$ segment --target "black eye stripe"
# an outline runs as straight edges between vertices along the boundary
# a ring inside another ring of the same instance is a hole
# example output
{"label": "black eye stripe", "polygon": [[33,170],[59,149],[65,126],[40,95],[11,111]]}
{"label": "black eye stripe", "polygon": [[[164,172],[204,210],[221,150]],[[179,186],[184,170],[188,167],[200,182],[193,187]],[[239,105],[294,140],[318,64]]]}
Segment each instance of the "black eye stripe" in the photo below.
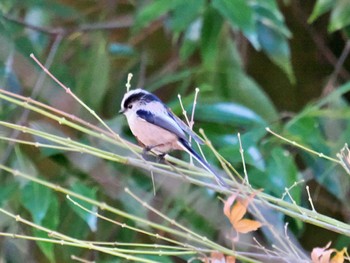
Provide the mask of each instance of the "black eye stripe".
{"label": "black eye stripe", "polygon": [[135,101],[140,99],[140,96],[141,98],[143,94],[141,93],[137,93],[135,94],[134,94],[127,98],[124,103],[123,108],[128,108],[129,105]]}

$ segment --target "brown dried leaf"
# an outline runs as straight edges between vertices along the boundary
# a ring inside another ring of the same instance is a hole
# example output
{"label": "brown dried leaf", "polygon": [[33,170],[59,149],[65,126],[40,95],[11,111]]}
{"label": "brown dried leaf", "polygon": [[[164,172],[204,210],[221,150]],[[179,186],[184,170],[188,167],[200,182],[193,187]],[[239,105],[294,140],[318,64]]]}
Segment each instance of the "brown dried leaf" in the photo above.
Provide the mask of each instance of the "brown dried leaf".
{"label": "brown dried leaf", "polygon": [[247,219],[243,219],[239,221],[234,225],[235,230],[240,233],[244,233],[242,234],[248,233],[252,231],[255,231],[263,225],[259,222],[259,221]]}
{"label": "brown dried leaf", "polygon": [[344,261],[344,255],[347,250],[348,249],[344,248],[340,251],[336,251],[336,253],[332,258],[330,262],[333,263],[343,263]]}
{"label": "brown dried leaf", "polygon": [[236,258],[233,256],[227,256],[226,259],[226,263],[235,263],[236,262]]}
{"label": "brown dried leaf", "polygon": [[210,258],[210,262],[215,263],[224,263],[226,262],[225,259],[224,255],[222,253],[215,251],[216,252],[212,252]]}
{"label": "brown dried leaf", "polygon": [[212,263],[235,263],[236,261],[235,257],[231,256],[227,256],[225,259],[225,255],[220,252],[216,251],[211,253],[210,257],[205,259],[205,263],[209,262]]}
{"label": "brown dried leaf", "polygon": [[247,209],[242,202],[238,200],[231,210],[230,216],[229,218],[232,225],[234,225],[241,220],[246,213],[247,211]]}
{"label": "brown dried leaf", "polygon": [[312,250],[311,255],[312,263],[330,263],[330,259],[331,255],[334,251],[334,249],[327,249],[330,247],[331,243],[330,241],[325,247],[321,248],[317,247]]}
{"label": "brown dried leaf", "polygon": [[[263,225],[259,222],[255,220],[246,219],[242,219],[243,217],[247,212],[247,207],[251,199],[253,199],[255,195],[255,193],[253,193],[248,199],[241,201],[243,200],[237,200],[235,204],[234,205],[233,204],[237,197],[237,193],[230,196],[227,200],[224,205],[224,214],[227,216],[231,223],[234,229],[239,233],[246,233],[257,230],[258,228],[262,226]],[[233,205],[232,209],[231,208],[232,204]]]}
{"label": "brown dried leaf", "polygon": [[232,194],[226,201],[224,204],[224,214],[230,219],[231,212],[230,209],[232,205],[237,197],[237,194]]}

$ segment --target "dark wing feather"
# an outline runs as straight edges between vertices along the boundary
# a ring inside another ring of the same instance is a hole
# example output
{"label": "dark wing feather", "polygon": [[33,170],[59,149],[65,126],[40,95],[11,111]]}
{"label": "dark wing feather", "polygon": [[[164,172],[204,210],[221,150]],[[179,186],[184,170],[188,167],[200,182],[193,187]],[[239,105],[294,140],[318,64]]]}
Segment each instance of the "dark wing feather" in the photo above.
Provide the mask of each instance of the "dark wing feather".
{"label": "dark wing feather", "polygon": [[200,144],[204,144],[204,141],[194,132],[179,118],[174,114],[172,112],[168,107],[168,113],[171,118],[178,124],[183,131],[184,131],[190,136],[198,143]]}
{"label": "dark wing feather", "polygon": [[180,139],[179,142],[180,144],[186,152],[187,152],[199,162],[202,166],[216,177],[218,182],[223,186],[225,186],[227,189],[228,185],[225,182],[221,177],[221,176],[217,174],[207,162],[195,151],[192,148],[188,143],[186,140],[184,140]]}
{"label": "dark wing feather", "polygon": [[150,111],[142,110],[137,110],[136,113],[139,117],[148,122],[152,124],[153,124],[173,133],[180,138],[186,140],[186,137],[183,131],[179,126],[175,120],[169,116],[164,115],[164,117],[161,117],[157,115],[152,114]]}

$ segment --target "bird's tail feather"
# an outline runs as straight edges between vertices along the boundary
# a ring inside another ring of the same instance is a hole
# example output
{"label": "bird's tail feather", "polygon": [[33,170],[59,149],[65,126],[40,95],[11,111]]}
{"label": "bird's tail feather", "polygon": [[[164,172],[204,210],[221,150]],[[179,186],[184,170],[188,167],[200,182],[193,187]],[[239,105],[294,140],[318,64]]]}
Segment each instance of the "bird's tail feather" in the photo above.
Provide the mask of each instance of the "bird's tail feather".
{"label": "bird's tail feather", "polygon": [[220,184],[227,187],[227,185],[224,181],[211,167],[196,151],[195,152],[186,140],[180,138],[179,141],[179,145],[188,153],[193,157],[208,171],[215,176]]}

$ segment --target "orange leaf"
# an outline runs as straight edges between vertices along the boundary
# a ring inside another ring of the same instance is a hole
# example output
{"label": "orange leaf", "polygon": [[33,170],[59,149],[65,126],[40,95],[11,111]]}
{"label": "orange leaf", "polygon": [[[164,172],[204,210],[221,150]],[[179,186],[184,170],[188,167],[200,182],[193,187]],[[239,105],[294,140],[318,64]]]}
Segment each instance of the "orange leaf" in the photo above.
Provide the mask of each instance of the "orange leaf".
{"label": "orange leaf", "polygon": [[227,256],[225,259],[225,255],[222,253],[217,251],[213,251],[215,252],[212,252],[209,258],[205,258],[204,261],[206,263],[235,263],[236,261],[235,257],[233,256]]}
{"label": "orange leaf", "polygon": [[343,263],[344,261],[344,254],[347,250],[348,249],[344,248],[340,251],[337,251],[335,255],[332,258],[330,262],[333,263]]}
{"label": "orange leaf", "polygon": [[215,251],[216,252],[212,252],[211,255],[210,259],[212,263],[225,263],[225,258],[223,254],[219,252]]}
{"label": "orange leaf", "polygon": [[224,204],[224,213],[230,220],[230,213],[231,215],[230,208],[235,200],[237,196],[237,194],[232,194],[227,200]]}
{"label": "orange leaf", "polygon": [[226,259],[226,263],[235,263],[236,261],[235,257],[231,256],[227,256]]}
{"label": "orange leaf", "polygon": [[[248,199],[244,200],[237,200],[235,204],[233,205],[233,204],[236,199],[238,194],[234,194],[228,198],[224,205],[224,214],[227,216],[231,223],[234,229],[239,233],[247,233],[256,230],[263,225],[259,222],[254,220],[244,219],[242,219],[243,217],[247,212],[247,207],[249,203],[250,200],[254,198],[255,194],[254,192]],[[230,209],[232,205],[232,209]]]}
{"label": "orange leaf", "polygon": [[238,200],[231,210],[230,216],[229,218],[230,220],[233,225],[240,220],[241,220],[246,213],[247,212],[247,208],[244,206],[242,202]]}
{"label": "orange leaf", "polygon": [[239,221],[234,225],[235,230],[240,233],[244,233],[242,234],[248,233],[252,231],[254,231],[261,227],[262,225],[259,221],[247,219],[243,219]]}

